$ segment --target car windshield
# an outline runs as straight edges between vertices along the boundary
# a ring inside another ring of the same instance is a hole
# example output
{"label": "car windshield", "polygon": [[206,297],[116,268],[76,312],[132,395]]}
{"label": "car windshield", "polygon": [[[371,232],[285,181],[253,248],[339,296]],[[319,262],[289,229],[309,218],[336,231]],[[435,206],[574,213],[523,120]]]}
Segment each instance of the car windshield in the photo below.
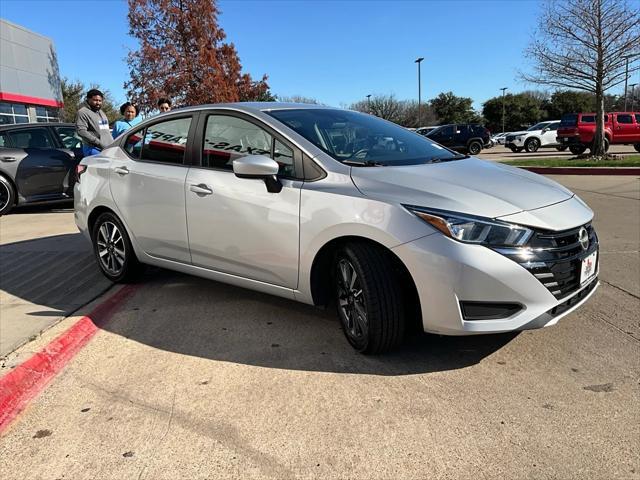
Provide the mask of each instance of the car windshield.
{"label": "car windshield", "polygon": [[571,127],[576,126],[577,122],[578,116],[577,114],[566,114],[561,117],[560,127]]}
{"label": "car windshield", "polygon": [[375,166],[410,165],[455,160],[461,157],[428,139],[405,129],[395,124],[383,120],[371,115],[345,110],[313,108],[314,109],[297,109],[275,110],[266,113],[283,123],[338,161],[352,165]]}
{"label": "car windshield", "polygon": [[532,131],[541,130],[545,128],[549,123],[550,122],[541,122],[527,129],[527,131]]}

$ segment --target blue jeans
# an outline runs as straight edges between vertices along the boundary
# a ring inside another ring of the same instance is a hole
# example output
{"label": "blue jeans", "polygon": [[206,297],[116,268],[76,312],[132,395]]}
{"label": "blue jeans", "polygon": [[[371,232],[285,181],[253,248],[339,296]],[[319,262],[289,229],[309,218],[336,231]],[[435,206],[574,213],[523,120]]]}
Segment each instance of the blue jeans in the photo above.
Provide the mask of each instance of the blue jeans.
{"label": "blue jeans", "polygon": [[87,157],[85,156],[95,155],[101,152],[101,150],[95,147],[90,146],[86,145],[83,144],[82,148],[83,156]]}

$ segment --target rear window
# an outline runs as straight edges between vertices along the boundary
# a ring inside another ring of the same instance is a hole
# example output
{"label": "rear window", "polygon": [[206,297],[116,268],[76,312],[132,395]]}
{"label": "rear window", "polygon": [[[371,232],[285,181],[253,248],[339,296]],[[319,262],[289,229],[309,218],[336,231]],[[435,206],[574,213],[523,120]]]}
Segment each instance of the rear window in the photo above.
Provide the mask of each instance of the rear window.
{"label": "rear window", "polygon": [[576,114],[566,114],[561,117],[560,127],[572,127],[577,125],[577,121],[578,115]]}
{"label": "rear window", "polygon": [[595,115],[583,115],[581,118],[581,123],[595,123]]}

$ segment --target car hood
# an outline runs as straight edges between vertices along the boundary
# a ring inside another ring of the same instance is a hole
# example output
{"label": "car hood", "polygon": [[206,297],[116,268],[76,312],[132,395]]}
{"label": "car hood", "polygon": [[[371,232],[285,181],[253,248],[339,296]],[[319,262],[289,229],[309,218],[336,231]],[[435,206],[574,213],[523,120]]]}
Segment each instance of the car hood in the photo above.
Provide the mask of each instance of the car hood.
{"label": "car hood", "polygon": [[472,158],[454,161],[411,166],[383,167],[352,167],[351,174],[354,184],[364,195],[385,201],[440,209],[493,218],[539,208],[567,200],[572,197],[573,193],[561,185],[542,176],[517,168]]}
{"label": "car hood", "polygon": [[540,134],[541,132],[541,130],[530,131],[526,130],[524,131],[512,132],[507,135],[512,136],[517,136],[531,134]]}

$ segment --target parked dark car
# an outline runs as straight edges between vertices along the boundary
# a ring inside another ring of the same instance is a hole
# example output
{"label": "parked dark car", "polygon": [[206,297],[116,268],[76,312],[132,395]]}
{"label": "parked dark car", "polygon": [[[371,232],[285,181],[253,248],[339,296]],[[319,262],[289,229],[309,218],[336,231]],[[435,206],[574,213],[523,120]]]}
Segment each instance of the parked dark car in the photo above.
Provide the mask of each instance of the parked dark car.
{"label": "parked dark car", "polygon": [[30,123],[32,124],[0,125],[0,215],[7,214],[15,205],[59,201],[72,198],[76,166],[82,158],[81,142],[76,133],[75,124],[57,123]]}
{"label": "parked dark car", "polygon": [[475,155],[479,154],[483,148],[491,146],[490,135],[490,131],[483,126],[478,124],[450,124],[448,125],[443,125],[427,134],[427,137],[445,147]]}

